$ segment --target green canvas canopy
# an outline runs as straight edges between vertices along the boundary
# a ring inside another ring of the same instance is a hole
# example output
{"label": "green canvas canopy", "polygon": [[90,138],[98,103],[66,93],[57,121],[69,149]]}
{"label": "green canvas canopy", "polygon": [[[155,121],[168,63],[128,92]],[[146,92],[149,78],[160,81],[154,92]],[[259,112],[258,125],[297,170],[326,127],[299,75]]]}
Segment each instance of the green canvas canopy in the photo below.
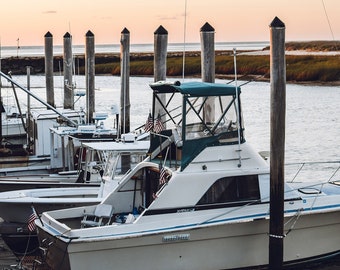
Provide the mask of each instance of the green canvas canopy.
{"label": "green canvas canopy", "polygon": [[[219,96],[223,96],[234,95],[236,92],[236,87],[225,84],[219,83],[195,82],[189,82],[181,83],[177,81],[173,83],[165,82],[157,82],[149,85],[156,92],[161,94],[164,93],[172,93],[176,92],[180,93],[184,95],[189,95],[193,97]],[[240,93],[240,89],[238,86],[237,89],[238,93]]]}

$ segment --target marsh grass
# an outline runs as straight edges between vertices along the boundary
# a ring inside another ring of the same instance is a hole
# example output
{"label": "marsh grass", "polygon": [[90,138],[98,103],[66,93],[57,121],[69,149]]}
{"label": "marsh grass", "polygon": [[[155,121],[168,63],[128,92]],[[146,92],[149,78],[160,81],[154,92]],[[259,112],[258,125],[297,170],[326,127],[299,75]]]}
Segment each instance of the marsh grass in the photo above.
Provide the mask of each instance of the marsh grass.
{"label": "marsh grass", "polygon": [[287,64],[287,81],[319,81],[323,82],[336,81],[340,80],[340,56],[287,56],[286,60]]}
{"label": "marsh grass", "polygon": [[[315,82],[340,84],[340,55],[308,55],[308,52],[315,51],[323,52],[330,51],[340,51],[340,41],[310,41],[308,42],[286,42],[286,50],[305,50],[307,54],[299,55],[286,54],[286,77],[288,82]],[[242,77],[247,76],[255,76],[259,80],[270,80],[270,56],[267,54],[250,55],[240,53],[237,57],[237,74]],[[44,57],[12,57],[2,59],[2,69],[5,73],[12,70],[12,74],[26,74],[26,66],[31,66],[31,74],[38,74],[44,72]],[[130,76],[153,76],[154,72],[153,61],[153,53],[130,53]],[[119,53],[106,53],[102,54],[96,54],[95,65],[97,75],[106,74],[111,74],[116,76],[120,76],[120,57]],[[234,76],[234,59],[231,51],[216,51],[215,58],[215,69],[216,77],[227,77]],[[198,51],[186,52],[185,63],[185,77],[191,77],[201,76],[201,59],[199,50]],[[174,77],[182,76],[183,72],[183,52],[169,52],[167,59],[167,77]],[[84,54],[77,56],[77,67],[76,74],[85,74],[85,67]],[[54,59],[55,72],[61,72],[60,67],[60,62],[62,62],[62,56],[56,56]],[[269,47],[264,49],[268,51]]]}
{"label": "marsh grass", "polygon": [[[324,56],[302,55],[286,55],[286,66],[287,64],[286,75],[287,81],[304,82],[310,81],[313,82],[331,82],[340,80],[340,56]],[[270,79],[270,57],[267,55],[239,55],[237,58],[237,74],[241,76],[245,76],[249,75],[260,76],[265,79]],[[217,55],[215,59],[216,68],[215,70],[216,76],[232,76],[234,73],[234,60],[232,55]],[[143,60],[139,59],[130,61],[130,75],[135,76],[153,76],[153,60],[149,59]],[[187,56],[185,59],[185,76],[200,76],[201,72],[201,60],[199,55],[197,56]],[[178,55],[174,57],[172,56],[167,58],[167,76],[182,76],[183,57]],[[96,74],[105,74],[120,75],[120,61],[111,63],[99,64],[96,65]]]}

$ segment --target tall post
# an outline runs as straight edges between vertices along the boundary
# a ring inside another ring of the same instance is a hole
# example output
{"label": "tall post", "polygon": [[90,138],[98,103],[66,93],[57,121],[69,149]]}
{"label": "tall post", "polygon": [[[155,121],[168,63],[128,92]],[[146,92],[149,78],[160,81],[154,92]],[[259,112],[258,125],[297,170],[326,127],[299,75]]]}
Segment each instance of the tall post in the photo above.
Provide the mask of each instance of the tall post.
{"label": "tall post", "polygon": [[[168,32],[161,24],[154,33],[154,82],[166,80],[167,64],[167,54],[168,36]],[[159,103],[157,99],[155,105],[154,117],[158,117],[159,113],[162,117],[162,121],[165,126],[165,112],[163,108],[162,108]],[[159,94],[158,96],[164,105],[166,101],[166,94]]]}
{"label": "tall post", "polygon": [[[215,49],[214,45],[215,43],[214,39],[215,35],[215,30],[209,23],[205,23],[200,29],[201,45],[201,64],[202,82],[208,82],[215,83]],[[209,124],[210,123],[214,123],[215,117],[215,111],[214,98],[208,98],[205,104],[204,109],[204,117],[205,123]]]}
{"label": "tall post", "polygon": [[86,34],[85,51],[85,68],[86,90],[86,94],[87,100],[86,104],[87,122],[92,124],[93,120],[93,114],[95,110],[95,91],[94,93],[95,87],[95,51],[94,34],[90,31],[89,30]]}
{"label": "tall post", "polygon": [[[2,85],[2,78],[0,75],[0,141],[1,143],[2,142],[2,113],[5,112],[2,101],[2,95],[1,91]],[[2,58],[1,49],[2,48],[1,45],[1,36],[0,39],[0,71],[2,71],[1,62]],[[0,143],[0,145],[2,144]]]}
{"label": "tall post", "polygon": [[[31,112],[31,102],[30,95],[27,95],[27,104],[26,121],[26,126],[27,130],[26,135],[26,140],[28,147],[31,147],[30,140],[30,136],[32,132],[31,129],[31,121],[29,121]],[[30,91],[30,81],[31,67],[29,66],[26,67],[27,75],[27,91]]]}
{"label": "tall post", "polygon": [[121,51],[120,55],[121,61],[121,94],[120,98],[121,110],[121,133],[126,133],[130,132],[130,106],[129,87],[130,65],[130,32],[125,27],[121,33],[121,37],[120,41],[121,45]]}
{"label": "tall post", "polygon": [[286,74],[285,51],[285,24],[280,20],[276,16],[270,25],[270,68],[271,88],[270,139],[270,217],[269,240],[269,269],[282,269],[283,263],[283,245],[284,197],[284,162],[285,140],[286,88]]}
{"label": "tall post", "polygon": [[202,81],[205,82],[215,82],[215,50],[214,46],[215,42],[214,40],[215,34],[215,30],[209,23],[205,23],[201,28],[200,30],[201,44],[201,52],[202,50],[201,57]]}
{"label": "tall post", "polygon": [[74,97],[73,80],[72,82],[73,74],[73,65],[72,44],[72,38],[71,36],[68,32],[64,35],[63,40],[63,49],[64,47],[63,56],[63,62],[64,84],[64,108],[67,109],[74,109]]}
{"label": "tall post", "polygon": [[46,87],[46,93],[47,103],[53,107],[55,107],[54,92],[53,68],[53,37],[51,33],[47,32],[44,37],[45,37],[45,67]]}
{"label": "tall post", "polygon": [[[120,98],[121,110],[121,125],[120,129],[122,134],[130,132],[130,106],[129,87],[130,65],[130,32],[125,27],[121,33],[120,45],[121,44],[120,50],[121,70],[121,94]],[[130,168],[130,156],[123,155],[121,159],[121,166],[123,172],[127,172]]]}

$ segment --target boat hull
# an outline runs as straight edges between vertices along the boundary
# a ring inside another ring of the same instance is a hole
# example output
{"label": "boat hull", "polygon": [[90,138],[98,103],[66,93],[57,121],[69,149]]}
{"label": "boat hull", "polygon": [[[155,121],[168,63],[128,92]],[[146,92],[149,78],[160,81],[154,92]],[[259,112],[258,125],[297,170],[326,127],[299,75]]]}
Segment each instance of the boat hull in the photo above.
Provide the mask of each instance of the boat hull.
{"label": "boat hull", "polygon": [[[19,258],[28,255],[38,255],[39,247],[39,243],[36,231],[28,231],[28,217],[32,212],[31,203],[21,203],[10,204],[0,203],[0,211],[6,214],[2,214],[7,221],[0,222],[0,233],[3,240],[13,253],[15,255]],[[91,205],[99,203],[101,199],[99,198],[91,198],[83,199],[79,198],[78,202],[73,201],[69,202],[65,201],[61,203],[54,203],[50,202],[33,204],[37,213],[39,214],[44,211],[74,207]],[[11,211],[4,211],[7,209],[11,209]]]}
{"label": "boat hull", "polygon": [[20,259],[25,256],[32,255],[39,256],[39,243],[38,238],[36,232],[30,232],[27,227],[27,224],[2,222],[0,224],[1,237],[11,251],[16,257]]}
{"label": "boat hull", "polygon": [[[0,193],[0,216],[3,220],[8,222],[27,223],[29,217],[32,213],[32,207],[34,207],[35,212],[39,215],[44,212],[49,211],[66,208],[76,207],[97,204],[103,199],[98,196],[100,187],[75,187],[73,188],[37,189],[12,191]],[[11,212],[7,210],[11,208]]]}
{"label": "boat hull", "polygon": [[[102,236],[95,239],[90,238],[86,240],[68,239],[61,239],[50,235],[44,230],[39,232],[39,241],[43,240],[48,243],[55,242],[49,246],[51,250],[47,253],[46,262],[54,269],[92,269],[96,268],[109,269],[113,265],[118,269],[136,269],[136,264],[141,270],[164,269],[202,269],[206,270],[223,269],[232,269],[268,265],[269,251],[268,253],[269,239],[268,234],[269,222],[268,218],[243,222],[214,224],[195,226],[190,229],[151,233],[129,234],[117,237]],[[300,216],[295,228],[284,238],[284,264],[300,264],[312,259],[322,258],[340,252],[340,216],[338,211],[326,213]]]}

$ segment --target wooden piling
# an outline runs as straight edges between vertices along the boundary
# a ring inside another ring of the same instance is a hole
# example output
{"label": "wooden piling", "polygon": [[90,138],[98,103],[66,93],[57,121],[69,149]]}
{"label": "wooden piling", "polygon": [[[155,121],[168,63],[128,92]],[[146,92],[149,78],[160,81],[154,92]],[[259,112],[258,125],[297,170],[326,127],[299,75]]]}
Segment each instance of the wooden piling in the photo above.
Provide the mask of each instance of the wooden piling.
{"label": "wooden piling", "polygon": [[[167,54],[168,36],[168,32],[161,24],[154,33],[154,82],[161,81],[166,81],[167,63]],[[153,115],[157,118],[159,113],[162,117],[161,119],[165,127],[165,112],[163,108],[159,104],[158,100],[155,100],[154,110]],[[159,94],[158,96],[164,105],[166,101],[166,94]]]}
{"label": "wooden piling", "polygon": [[47,103],[53,107],[55,108],[54,91],[54,87],[53,70],[54,72],[53,65],[53,37],[51,33],[47,32],[44,37],[45,39],[45,67],[46,87],[46,95]]}
{"label": "wooden piling", "polygon": [[[201,74],[203,82],[208,82],[215,83],[215,43],[214,39],[215,35],[215,30],[210,24],[206,22],[200,29],[201,45]],[[205,104],[204,109],[204,119],[206,123],[214,123],[215,117],[214,98],[208,98]]]}
{"label": "wooden piling", "polygon": [[155,82],[163,80],[166,80],[167,56],[168,34],[168,32],[161,24],[154,33],[154,80]]}
{"label": "wooden piling", "polygon": [[72,43],[72,38],[71,36],[68,32],[64,35],[63,40],[63,62],[64,84],[64,108],[67,109],[74,109],[74,99],[73,78],[73,64]]}
{"label": "wooden piling", "polygon": [[284,162],[285,140],[286,88],[286,74],[285,51],[285,24],[280,20],[276,16],[270,25],[270,66],[271,102],[270,131],[270,217],[269,240],[269,269],[282,269],[283,263],[283,244],[284,236],[283,232],[284,210]]}
{"label": "wooden piling", "polygon": [[85,40],[85,68],[86,90],[86,110],[87,122],[92,124],[93,120],[93,114],[95,110],[95,55],[95,48],[94,35],[90,30],[86,33]]}
{"label": "wooden piling", "polygon": [[205,82],[215,82],[215,50],[214,46],[215,42],[214,40],[215,34],[215,30],[209,23],[205,23],[201,28],[200,30],[201,44],[201,66],[202,72],[201,70],[202,81]]}
{"label": "wooden piling", "polygon": [[130,132],[130,103],[129,88],[130,66],[130,32],[125,27],[121,33],[121,37],[120,41],[121,45],[121,56],[120,54],[121,62],[121,94],[120,98],[121,110],[121,128],[120,126],[121,133],[126,133]]}

